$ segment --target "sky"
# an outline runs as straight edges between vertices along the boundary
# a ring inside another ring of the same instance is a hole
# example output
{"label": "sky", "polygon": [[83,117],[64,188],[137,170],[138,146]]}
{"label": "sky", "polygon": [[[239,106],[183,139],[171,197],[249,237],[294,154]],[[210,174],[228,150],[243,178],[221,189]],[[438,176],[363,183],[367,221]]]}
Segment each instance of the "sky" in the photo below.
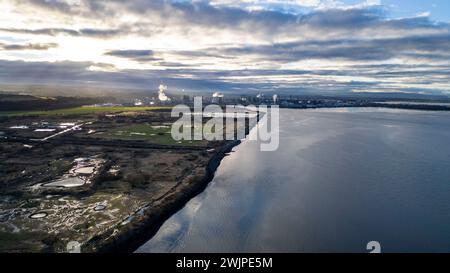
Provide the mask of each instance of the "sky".
{"label": "sky", "polygon": [[140,88],[155,91],[161,82],[169,86],[169,90],[219,92],[270,92],[308,94],[400,93],[450,96],[450,1],[446,0],[252,0],[138,0],[130,1],[108,0],[0,0],[0,84],[34,84],[123,88]]}

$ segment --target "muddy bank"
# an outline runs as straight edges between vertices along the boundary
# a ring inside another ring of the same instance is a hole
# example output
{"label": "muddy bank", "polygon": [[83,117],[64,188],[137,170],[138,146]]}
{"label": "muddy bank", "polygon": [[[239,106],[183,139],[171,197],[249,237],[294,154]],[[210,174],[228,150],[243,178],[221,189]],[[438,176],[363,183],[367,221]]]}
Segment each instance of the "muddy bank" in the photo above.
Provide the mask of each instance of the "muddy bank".
{"label": "muddy bank", "polygon": [[137,211],[131,217],[126,224],[121,223],[109,229],[100,235],[96,236],[92,238],[82,246],[82,252],[120,252],[125,253],[132,252],[154,236],[164,222],[171,216],[178,211],[191,199],[203,191],[212,179],[222,159],[236,146],[242,142],[239,140],[235,140],[227,143],[223,146],[217,149],[208,162],[201,176],[188,176],[182,181],[157,200]]}

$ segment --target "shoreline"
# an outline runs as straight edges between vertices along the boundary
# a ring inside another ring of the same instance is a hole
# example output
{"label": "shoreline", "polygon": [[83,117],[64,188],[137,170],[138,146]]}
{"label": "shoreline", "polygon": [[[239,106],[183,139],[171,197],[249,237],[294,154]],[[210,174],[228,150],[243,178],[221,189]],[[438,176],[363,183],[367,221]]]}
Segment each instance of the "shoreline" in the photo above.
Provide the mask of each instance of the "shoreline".
{"label": "shoreline", "polygon": [[128,224],[121,227],[121,223],[112,227],[103,233],[92,238],[81,246],[82,252],[113,253],[128,253],[136,251],[142,245],[153,237],[164,223],[168,219],[181,209],[193,198],[205,190],[209,183],[213,180],[215,173],[224,157],[243,141],[239,140],[233,140],[220,147],[211,157],[205,167],[205,174],[201,180],[197,181],[183,181],[173,188],[162,197],[150,205],[143,207],[134,213],[131,217],[133,217]]}
{"label": "shoreline", "polygon": [[434,105],[415,105],[397,104],[375,103],[370,103],[363,105],[354,105],[332,106],[317,106],[305,107],[301,106],[297,107],[293,106],[280,106],[280,109],[297,109],[301,110],[322,109],[357,108],[378,108],[395,109],[406,110],[427,111],[450,112],[450,106]]}

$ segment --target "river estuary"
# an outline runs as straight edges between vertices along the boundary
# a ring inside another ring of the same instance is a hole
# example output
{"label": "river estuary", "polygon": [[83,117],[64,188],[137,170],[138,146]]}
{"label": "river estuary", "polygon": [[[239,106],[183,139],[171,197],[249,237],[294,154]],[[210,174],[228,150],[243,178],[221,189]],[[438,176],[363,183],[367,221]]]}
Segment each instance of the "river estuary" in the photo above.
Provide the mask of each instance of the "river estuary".
{"label": "river estuary", "polygon": [[224,158],[214,178],[205,191],[194,198],[181,210],[166,221],[155,236],[139,248],[136,252],[368,252],[366,248],[368,241],[379,241],[383,252],[450,251],[450,113],[369,108],[344,108],[336,109],[298,110],[280,109],[280,148],[273,152],[261,152],[259,142],[245,140],[228,156]]}

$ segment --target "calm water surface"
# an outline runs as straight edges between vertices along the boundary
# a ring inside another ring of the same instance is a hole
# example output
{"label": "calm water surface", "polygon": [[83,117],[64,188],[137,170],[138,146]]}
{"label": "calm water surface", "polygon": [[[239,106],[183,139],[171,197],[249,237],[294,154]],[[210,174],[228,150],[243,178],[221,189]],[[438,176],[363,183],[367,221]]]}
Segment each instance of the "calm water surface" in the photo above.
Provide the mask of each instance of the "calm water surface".
{"label": "calm water surface", "polygon": [[413,251],[450,251],[450,113],[378,109],[353,109],[280,110],[280,148],[274,152],[261,152],[257,141],[245,141],[223,160],[212,182],[204,192],[193,199],[180,211],[169,219],[152,239],[139,248],[137,252],[367,252],[366,246],[369,241],[379,241],[384,252]]}

